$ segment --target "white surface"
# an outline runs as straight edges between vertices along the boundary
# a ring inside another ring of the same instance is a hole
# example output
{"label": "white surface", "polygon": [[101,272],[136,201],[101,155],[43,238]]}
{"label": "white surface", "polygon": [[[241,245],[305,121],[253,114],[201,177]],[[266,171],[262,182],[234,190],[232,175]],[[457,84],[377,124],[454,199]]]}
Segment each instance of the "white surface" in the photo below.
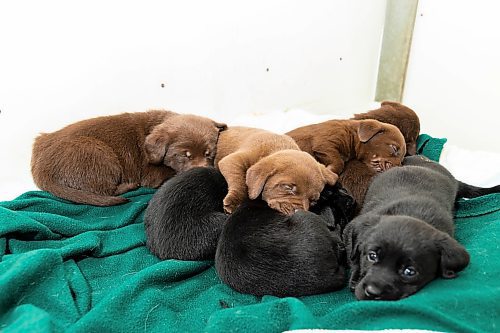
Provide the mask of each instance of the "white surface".
{"label": "white surface", "polygon": [[10,199],[32,187],[29,164],[33,139],[39,132],[50,132],[76,121],[102,115],[139,111],[155,108],[165,108],[182,113],[195,113],[223,121],[242,114],[301,108],[318,113],[331,113],[348,109],[364,110],[372,98],[375,87],[378,56],[384,21],[385,1],[362,0],[358,1],[324,0],[316,2],[276,0],[237,1],[225,0],[204,1],[130,0],[89,1],[79,2],[59,0],[0,1],[0,157],[0,190],[2,199]]}
{"label": "white surface", "polygon": [[446,138],[458,146],[470,150],[482,150],[500,153],[500,140],[498,130],[500,123],[500,47],[499,39],[500,23],[498,16],[500,9],[500,2],[488,0],[467,1],[459,0],[419,0],[405,86],[404,102],[418,112],[422,126],[422,132]]}
{"label": "white surface", "polygon": [[[327,119],[350,117],[353,113],[366,111],[377,105],[373,100],[380,43],[383,29],[385,1],[362,0],[358,1],[325,0],[313,2],[284,0],[240,2],[228,0],[202,1],[145,1],[92,0],[79,3],[60,0],[19,0],[0,2],[0,189],[0,200],[10,200],[28,190],[35,189],[30,172],[31,145],[37,133],[54,131],[72,122],[101,115],[165,108],[182,113],[194,113],[232,124],[260,127],[282,132],[298,126]],[[420,115],[423,132],[438,137],[447,137],[450,143],[474,151],[482,150],[500,153],[495,132],[499,122],[500,66],[496,31],[499,23],[494,16],[496,3],[480,0],[480,5],[461,2],[421,0],[414,39],[404,102]],[[476,172],[476,164],[494,164],[484,154],[472,160],[462,159],[458,172],[465,178],[475,174],[483,177],[487,171]]]}

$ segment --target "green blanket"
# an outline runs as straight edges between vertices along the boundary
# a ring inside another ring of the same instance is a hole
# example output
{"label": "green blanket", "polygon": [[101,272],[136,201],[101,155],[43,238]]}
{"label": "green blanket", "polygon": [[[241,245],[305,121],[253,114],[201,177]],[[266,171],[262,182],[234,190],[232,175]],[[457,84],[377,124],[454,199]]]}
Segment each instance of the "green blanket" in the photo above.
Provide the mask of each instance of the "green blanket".
{"label": "green blanket", "polygon": [[[496,194],[461,202],[456,213],[456,237],[470,251],[471,263],[455,280],[437,279],[413,296],[399,301],[357,301],[347,288],[337,292],[298,298],[256,297],[237,293],[219,281],[211,261],[204,262],[160,261],[144,247],[143,213],[154,191],[143,188],[124,195],[132,201],[123,205],[105,208],[72,204],[41,191],[29,192],[12,201],[0,203],[0,331],[11,332],[204,332],[280,332],[286,330],[310,328],[337,329],[368,329],[405,328],[460,332],[491,332],[500,330],[500,242],[500,195]],[[421,136],[419,152],[437,160],[444,141]]]}

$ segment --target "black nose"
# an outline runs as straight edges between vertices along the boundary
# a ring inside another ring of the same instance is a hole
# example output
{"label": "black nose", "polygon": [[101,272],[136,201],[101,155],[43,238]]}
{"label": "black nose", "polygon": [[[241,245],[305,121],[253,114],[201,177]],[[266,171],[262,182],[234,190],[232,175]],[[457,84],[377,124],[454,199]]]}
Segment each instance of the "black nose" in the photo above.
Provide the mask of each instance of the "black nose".
{"label": "black nose", "polygon": [[379,288],[371,284],[365,286],[364,291],[366,296],[372,298],[379,298],[382,294],[382,289]]}

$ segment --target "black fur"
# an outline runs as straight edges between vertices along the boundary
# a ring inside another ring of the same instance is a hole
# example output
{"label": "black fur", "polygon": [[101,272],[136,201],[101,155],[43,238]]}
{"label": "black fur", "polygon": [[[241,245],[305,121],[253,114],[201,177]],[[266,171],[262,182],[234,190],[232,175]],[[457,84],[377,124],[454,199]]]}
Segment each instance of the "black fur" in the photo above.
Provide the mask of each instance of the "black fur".
{"label": "black fur", "polygon": [[146,210],[144,219],[147,241],[146,245],[153,253],[161,259],[199,260],[213,260],[219,235],[227,218],[223,208],[223,199],[227,193],[227,184],[223,176],[216,169],[208,167],[200,167],[189,170],[174,177],[165,182],[152,197]]}
{"label": "black fur", "polygon": [[421,156],[405,157],[402,167],[395,167],[376,176],[370,186],[366,195],[363,207],[359,215],[346,226],[343,235],[351,271],[349,284],[358,299],[371,299],[394,300],[409,296],[437,277],[454,278],[457,272],[462,270],[469,264],[469,254],[453,237],[454,232],[453,211],[456,197],[459,192],[459,183],[444,167]]}
{"label": "black fur", "polygon": [[271,295],[282,297],[311,295],[341,289],[345,284],[345,258],[343,245],[340,238],[340,227],[352,216],[354,209],[353,199],[337,186],[325,188],[317,204],[311,209],[317,213],[303,211],[299,211],[291,216],[286,216],[268,207],[266,203],[260,200],[248,201],[239,206],[235,212],[229,217],[220,237],[216,252],[215,265],[221,280],[239,292],[260,296]]}

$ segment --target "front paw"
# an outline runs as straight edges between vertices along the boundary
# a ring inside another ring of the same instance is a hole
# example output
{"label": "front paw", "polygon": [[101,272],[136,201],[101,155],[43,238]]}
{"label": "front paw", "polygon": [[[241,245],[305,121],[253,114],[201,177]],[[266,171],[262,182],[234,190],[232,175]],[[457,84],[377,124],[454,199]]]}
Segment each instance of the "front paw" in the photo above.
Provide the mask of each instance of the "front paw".
{"label": "front paw", "polygon": [[227,195],[224,199],[223,202],[223,206],[225,213],[230,214],[234,212],[234,211],[240,203],[240,200],[235,196],[231,195]]}

